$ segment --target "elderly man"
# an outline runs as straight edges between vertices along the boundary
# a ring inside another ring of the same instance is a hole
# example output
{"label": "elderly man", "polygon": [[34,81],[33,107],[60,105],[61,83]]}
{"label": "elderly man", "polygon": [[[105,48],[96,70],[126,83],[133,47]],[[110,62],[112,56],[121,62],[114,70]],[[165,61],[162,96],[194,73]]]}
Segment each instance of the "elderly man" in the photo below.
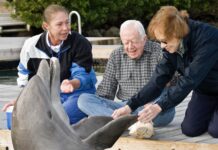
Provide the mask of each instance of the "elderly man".
{"label": "elderly man", "polygon": [[[159,44],[148,40],[147,39],[143,25],[139,21],[135,20],[128,20],[123,23],[120,28],[120,35],[123,46],[113,51],[108,61],[106,69],[102,81],[98,87],[96,95],[94,94],[83,94],[79,97],[78,102],[78,107],[85,113],[90,116],[112,116],[115,110],[122,107],[126,105],[127,100],[137,93],[149,80],[155,67],[158,62],[162,57],[162,50]],[[175,108],[172,108],[161,113],[153,120],[154,126],[164,126],[168,124],[173,120],[175,113]],[[138,112],[145,108],[142,106],[133,112],[133,114],[138,114]],[[120,100],[114,101],[115,96]],[[159,97],[153,101],[154,102],[158,101]],[[164,96],[164,92],[163,92],[161,96]]]}

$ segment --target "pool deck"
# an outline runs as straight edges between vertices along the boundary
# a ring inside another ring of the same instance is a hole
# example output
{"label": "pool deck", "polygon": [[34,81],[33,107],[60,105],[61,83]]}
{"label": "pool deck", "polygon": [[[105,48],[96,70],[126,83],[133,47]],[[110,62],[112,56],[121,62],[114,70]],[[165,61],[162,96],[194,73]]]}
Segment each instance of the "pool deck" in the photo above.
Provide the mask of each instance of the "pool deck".
{"label": "pool deck", "polygon": [[[111,150],[116,150],[120,148],[122,150],[128,150],[132,148],[127,148],[126,149],[126,145],[132,145],[133,148],[135,144],[136,150],[140,150],[140,147],[146,148],[146,145],[149,150],[164,150],[162,149],[176,150],[180,148],[172,148],[181,144],[184,145],[182,146],[187,145],[187,150],[197,150],[201,149],[208,150],[213,150],[218,149],[218,139],[214,138],[213,138],[207,133],[204,134],[200,136],[191,138],[186,136],[182,134],[181,130],[180,125],[184,117],[184,114],[188,103],[191,97],[190,93],[183,102],[176,107],[176,115],[172,123],[165,127],[157,128],[155,128],[155,134],[151,139],[147,140],[136,140],[130,137],[126,138],[120,138]],[[7,102],[14,99],[19,95],[20,89],[15,85],[0,85],[0,109]],[[3,131],[7,129],[6,122],[6,115],[5,113],[0,111],[0,127],[1,131]],[[0,140],[2,135],[0,133]],[[138,149],[136,144],[136,143],[138,143]],[[181,146],[180,149],[182,149]]]}

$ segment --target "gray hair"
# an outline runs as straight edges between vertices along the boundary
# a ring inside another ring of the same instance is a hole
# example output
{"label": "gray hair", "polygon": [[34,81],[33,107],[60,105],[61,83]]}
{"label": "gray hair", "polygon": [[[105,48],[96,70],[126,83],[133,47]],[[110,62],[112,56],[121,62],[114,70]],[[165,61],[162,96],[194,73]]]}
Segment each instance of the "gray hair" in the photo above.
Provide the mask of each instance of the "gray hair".
{"label": "gray hair", "polygon": [[146,36],[145,30],[141,22],[137,20],[128,20],[124,22],[123,22],[120,27],[120,33],[125,29],[130,28],[128,27],[133,27],[138,31],[139,35],[143,38],[145,36]]}

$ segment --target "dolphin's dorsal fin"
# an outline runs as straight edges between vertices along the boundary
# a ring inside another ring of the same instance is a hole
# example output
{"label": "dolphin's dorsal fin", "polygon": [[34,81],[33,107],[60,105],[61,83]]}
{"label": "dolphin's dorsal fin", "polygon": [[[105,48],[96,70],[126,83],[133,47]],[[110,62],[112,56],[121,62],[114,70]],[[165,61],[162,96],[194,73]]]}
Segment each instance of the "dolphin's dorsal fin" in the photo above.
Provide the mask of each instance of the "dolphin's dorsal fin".
{"label": "dolphin's dorsal fin", "polygon": [[90,145],[96,149],[105,149],[113,146],[113,145],[116,141],[129,126],[133,124],[137,120],[137,116],[135,115],[127,115],[111,121],[107,124],[101,128],[97,130],[88,137],[82,141]]}
{"label": "dolphin's dorsal fin", "polygon": [[87,137],[97,130],[102,127],[109,122],[113,120],[113,118],[112,117],[102,116],[90,116],[92,117],[85,118],[83,119],[79,122],[73,125],[72,126],[73,130],[75,130],[75,131],[80,138],[83,139],[87,138]]}

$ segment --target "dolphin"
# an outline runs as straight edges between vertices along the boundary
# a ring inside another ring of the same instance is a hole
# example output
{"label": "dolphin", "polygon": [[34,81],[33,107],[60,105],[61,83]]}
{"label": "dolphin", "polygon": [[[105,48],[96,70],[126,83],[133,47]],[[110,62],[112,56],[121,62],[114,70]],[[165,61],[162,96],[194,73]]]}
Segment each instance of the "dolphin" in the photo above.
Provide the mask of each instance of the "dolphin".
{"label": "dolphin", "polygon": [[58,59],[52,58],[50,61],[42,60],[36,75],[31,78],[18,97],[12,115],[12,127],[11,131],[12,135],[12,142],[15,150],[101,150],[112,147],[113,145],[126,129],[137,120],[137,116],[133,115],[129,115],[113,120],[113,117],[99,116],[88,117],[82,120],[78,123],[72,126],[70,125],[69,120],[60,102],[60,65]]}

